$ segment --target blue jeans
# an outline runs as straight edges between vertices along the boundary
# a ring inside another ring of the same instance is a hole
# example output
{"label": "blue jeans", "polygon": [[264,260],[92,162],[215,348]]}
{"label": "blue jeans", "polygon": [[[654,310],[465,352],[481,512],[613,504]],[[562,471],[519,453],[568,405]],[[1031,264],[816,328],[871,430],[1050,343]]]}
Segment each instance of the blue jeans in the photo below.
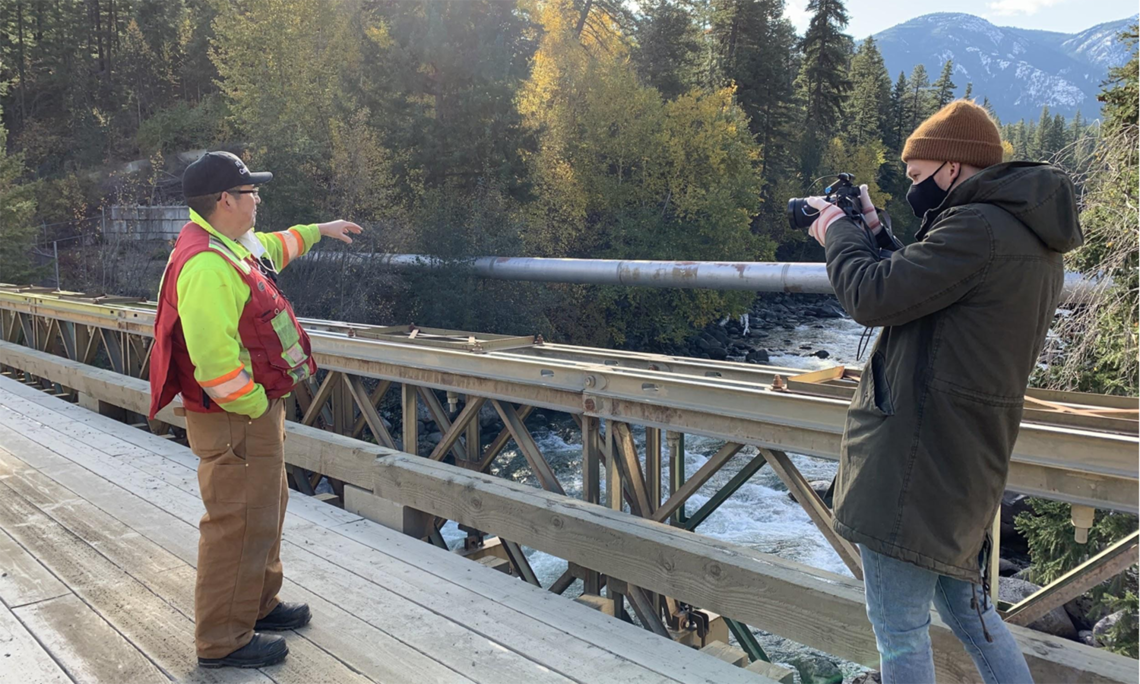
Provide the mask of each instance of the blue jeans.
{"label": "blue jeans", "polygon": [[971,606],[971,597],[976,596],[979,607],[982,600],[981,587],[876,553],[861,545],[868,616],[873,627],[880,655],[883,684],[935,684],[935,674],[929,629],[932,601],[942,619],[964,645],[986,684],[1032,684],[1032,677],[1020,648],[990,602],[982,617],[993,642],[987,641],[977,610]]}

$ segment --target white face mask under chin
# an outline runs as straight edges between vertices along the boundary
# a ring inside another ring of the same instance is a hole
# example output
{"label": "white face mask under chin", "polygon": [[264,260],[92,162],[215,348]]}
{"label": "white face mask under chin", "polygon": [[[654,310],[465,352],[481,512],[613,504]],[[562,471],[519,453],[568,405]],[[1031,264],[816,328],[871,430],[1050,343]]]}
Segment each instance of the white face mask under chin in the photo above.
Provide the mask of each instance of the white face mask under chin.
{"label": "white face mask under chin", "polygon": [[267,252],[264,247],[254,234],[253,228],[251,229],[238,238],[237,242],[247,248],[255,258],[260,260],[262,256]]}

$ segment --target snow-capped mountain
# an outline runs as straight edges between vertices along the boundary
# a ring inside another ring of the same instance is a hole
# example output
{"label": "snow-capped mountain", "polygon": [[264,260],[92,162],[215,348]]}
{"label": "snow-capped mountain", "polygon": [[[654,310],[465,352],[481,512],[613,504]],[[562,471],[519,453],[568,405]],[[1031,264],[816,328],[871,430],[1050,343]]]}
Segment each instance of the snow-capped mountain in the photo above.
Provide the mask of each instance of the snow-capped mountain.
{"label": "snow-capped mountain", "polygon": [[953,81],[958,87],[956,93],[962,95],[968,82],[973,82],[973,97],[979,101],[986,96],[1002,121],[1037,118],[1044,106],[1069,118],[1079,110],[1088,119],[1099,117],[1100,105],[1096,98],[1110,68],[1125,63],[1129,57],[1129,47],[1117,39],[1118,35],[1137,22],[1137,16],[1095,26],[1079,33],[1071,34],[996,26],[983,18],[962,13],[939,13],[922,16],[874,35],[893,82],[901,70],[909,77],[916,63],[924,64],[931,82],[937,79],[946,60],[952,58],[954,67]]}

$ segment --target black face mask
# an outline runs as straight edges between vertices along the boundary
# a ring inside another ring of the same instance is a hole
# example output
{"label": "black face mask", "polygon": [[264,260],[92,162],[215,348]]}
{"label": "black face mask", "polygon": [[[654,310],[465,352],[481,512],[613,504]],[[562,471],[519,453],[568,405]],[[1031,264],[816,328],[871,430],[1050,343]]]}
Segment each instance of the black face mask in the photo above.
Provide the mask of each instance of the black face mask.
{"label": "black face mask", "polygon": [[922,219],[927,211],[940,205],[948,194],[950,190],[943,190],[937,184],[934,177],[948,162],[944,162],[938,169],[923,181],[912,185],[908,191],[906,198],[916,218]]}

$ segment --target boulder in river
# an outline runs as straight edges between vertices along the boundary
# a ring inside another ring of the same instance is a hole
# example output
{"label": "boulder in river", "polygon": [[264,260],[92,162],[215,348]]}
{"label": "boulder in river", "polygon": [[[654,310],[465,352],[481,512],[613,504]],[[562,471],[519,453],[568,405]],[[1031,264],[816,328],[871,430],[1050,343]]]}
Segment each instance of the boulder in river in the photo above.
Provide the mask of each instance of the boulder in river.
{"label": "boulder in river", "polygon": [[[1057,607],[1029,625],[1030,628],[1059,637],[1076,640],[1078,636],[1078,632],[1071,619],[1063,607]],[[1010,577],[1000,577],[999,582],[999,596],[1000,600],[1015,604],[1023,600],[1038,591],[1041,587],[1030,582]]]}
{"label": "boulder in river", "polygon": [[840,684],[843,680],[843,675],[837,664],[830,659],[818,654],[807,652],[794,654],[788,659],[786,664],[796,669],[800,676],[800,681],[804,684]]}

